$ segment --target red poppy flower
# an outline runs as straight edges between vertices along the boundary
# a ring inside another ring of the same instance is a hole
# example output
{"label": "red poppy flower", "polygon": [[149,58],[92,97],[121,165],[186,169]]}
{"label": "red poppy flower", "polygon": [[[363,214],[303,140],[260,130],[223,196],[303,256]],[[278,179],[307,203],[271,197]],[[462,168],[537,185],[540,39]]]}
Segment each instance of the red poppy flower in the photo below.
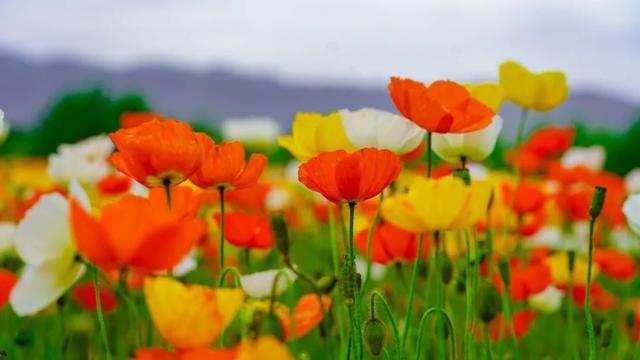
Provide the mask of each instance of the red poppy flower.
{"label": "red poppy flower", "polygon": [[208,360],[212,359],[219,360],[231,360],[236,359],[237,348],[225,349],[217,349],[202,347],[189,349],[175,352],[161,347],[155,347],[149,348],[136,349],[135,356],[132,360]]}
{"label": "red poppy flower", "polygon": [[391,97],[396,107],[401,114],[429,132],[442,133],[464,133],[482,129],[490,124],[495,114],[492,110],[482,103],[472,98],[469,92],[462,86],[452,81],[436,81],[427,87],[422,83],[409,79],[403,79],[396,77],[392,77],[388,87]]}
{"label": "red poppy flower", "polygon": [[575,131],[573,127],[564,128],[555,126],[547,126],[533,132],[527,141],[522,146],[522,151],[526,151],[541,157],[544,158],[549,158],[554,156],[558,156],[565,152],[573,144],[575,133]]}
{"label": "red poppy flower", "polygon": [[[225,212],[225,223],[224,236],[227,241],[232,244],[239,247],[255,249],[268,249],[272,247],[274,243],[274,237],[268,217],[261,215],[244,214],[239,212]],[[215,214],[214,218],[219,225],[220,223],[220,214]]]}
{"label": "red poppy flower", "polygon": [[[514,300],[519,301],[523,301],[527,299],[531,296],[539,293],[545,290],[550,285],[552,280],[550,269],[543,263],[530,264],[524,268],[520,268],[516,262],[513,262],[510,270],[511,274],[510,289],[510,297]],[[501,293],[504,288],[501,278],[499,274],[494,274],[494,282]]]}
{"label": "red poppy flower", "polygon": [[148,199],[151,207],[159,209],[163,211],[169,212],[178,219],[189,220],[196,217],[200,208],[200,201],[201,197],[193,191],[190,187],[184,186],[175,186],[170,189],[171,202],[171,206],[168,205],[166,195],[166,189],[159,187],[153,188],[149,190]]}
{"label": "red poppy flower", "polygon": [[[591,307],[596,310],[601,310],[603,311],[611,309],[617,305],[618,301],[616,297],[604,289],[596,282],[592,282],[591,287]],[[575,303],[580,306],[584,306],[586,295],[586,285],[582,284],[575,284],[573,288],[572,297]]]}
{"label": "red poppy flower", "polygon": [[[317,295],[315,294],[307,294],[301,297],[294,308],[293,315],[293,319],[295,326],[293,332],[291,330],[291,319],[286,317],[281,318],[280,322],[283,329],[284,338],[288,340],[294,338],[301,338],[317,326],[323,320],[323,310],[320,305],[320,302]],[[332,302],[330,298],[326,296],[322,296],[322,304],[325,312],[329,311]]]}
{"label": "red poppy flower", "polygon": [[205,189],[222,187],[227,188],[242,189],[256,184],[267,163],[267,158],[262,154],[252,154],[246,164],[245,159],[245,153],[244,148],[241,143],[236,141],[217,144],[208,137],[203,141],[204,159],[201,167],[191,176],[190,180],[199,187]]}
{"label": "red poppy flower", "polygon": [[426,147],[426,143],[425,141],[421,141],[418,146],[414,149],[406,153],[400,155],[401,160],[406,161],[418,160],[422,155],[424,152]]}
{"label": "red poppy flower", "polygon": [[121,194],[127,192],[131,187],[131,178],[117,174],[107,174],[100,179],[97,183],[97,188],[101,195],[106,196],[111,196]]}
{"label": "red poppy flower", "polygon": [[589,211],[593,190],[592,186],[586,186],[583,184],[576,184],[562,188],[555,197],[558,208],[572,221],[584,221],[590,219]]}
{"label": "red poppy flower", "polygon": [[[537,315],[534,311],[526,310],[516,311],[513,315],[513,329],[517,338],[520,339],[525,335],[535,319],[536,319]],[[511,336],[511,328],[502,313],[500,314],[489,325],[489,332],[493,341],[500,341],[500,334],[502,334],[502,339],[509,339]]]}
{"label": "red poppy flower", "polygon": [[78,251],[88,259],[102,267],[110,268],[131,267],[148,271],[158,271],[171,269],[187,254],[204,233],[205,225],[202,220],[184,219],[184,213],[171,212],[166,205],[160,207],[156,202],[133,195],[125,195],[117,202],[104,206],[98,218],[94,218],[75,200],[71,200],[71,224]]}
{"label": "red poppy flower", "polygon": [[515,195],[515,200],[513,200],[513,189],[511,184],[504,182],[502,185],[504,204],[508,206],[513,203],[513,209],[517,214],[521,215],[535,212],[541,209],[544,205],[547,197],[537,184],[526,180],[522,180],[517,188],[517,192]]}
{"label": "red poppy flower", "polygon": [[[96,311],[97,306],[96,301],[94,287],[92,283],[85,283],[75,287],[73,291],[73,298],[85,309],[91,311]],[[117,303],[117,299],[111,290],[105,287],[101,286],[99,290],[99,293],[101,304],[103,311],[108,312],[115,310]]]}
{"label": "red poppy flower", "polygon": [[149,187],[162,186],[166,184],[175,185],[184,181],[196,171],[202,163],[203,149],[202,143],[209,137],[202,133],[195,133],[188,124],[172,120],[151,120],[133,128],[121,129],[109,135],[118,151],[111,155],[110,161],[118,170]]}
{"label": "red poppy flower", "polygon": [[299,168],[298,175],[299,181],[311,190],[321,193],[328,200],[335,203],[342,201],[355,202],[369,199],[377,195],[387,187],[400,174],[401,166],[399,157],[388,150],[380,150],[373,148],[365,148],[350,154],[342,150],[322,153],[303,164]]}
{"label": "red poppy flower", "polygon": [[163,120],[163,116],[161,114],[150,112],[129,112],[121,114],[120,119],[121,128],[130,128],[138,126],[144,123],[149,122],[155,120]]}
{"label": "red poppy flower", "polygon": [[606,275],[617,280],[626,281],[634,279],[637,271],[637,266],[633,257],[615,250],[614,249],[600,248],[595,250],[593,256],[593,261],[598,264],[602,272]]}
{"label": "red poppy flower", "polygon": [[[414,261],[417,255],[418,243],[418,234],[412,233],[401,229],[387,222],[375,226],[371,241],[371,257],[372,261],[384,265],[394,261]],[[367,228],[359,232],[354,240],[356,246],[363,254],[367,255],[367,242],[369,229]],[[428,252],[424,246],[422,256],[426,258]],[[429,242],[425,240],[425,245]]]}
{"label": "red poppy flower", "polygon": [[576,166],[569,168],[565,168],[560,161],[551,161],[547,166],[546,175],[548,179],[556,181],[564,186],[586,181],[588,179],[592,179],[594,175],[594,171],[584,166]]}
{"label": "red poppy flower", "polygon": [[15,274],[3,269],[0,269],[0,310],[7,304],[12,290],[18,280]]}
{"label": "red poppy flower", "polygon": [[525,148],[521,148],[518,152],[514,151],[508,151],[506,154],[505,159],[508,164],[513,167],[518,166],[522,174],[527,175],[533,174],[543,169],[546,159],[543,157],[536,154],[531,151],[529,151]]}
{"label": "red poppy flower", "polygon": [[245,188],[225,191],[225,200],[232,205],[238,210],[263,214],[266,213],[266,198],[271,188],[269,185],[263,184],[256,184]]}

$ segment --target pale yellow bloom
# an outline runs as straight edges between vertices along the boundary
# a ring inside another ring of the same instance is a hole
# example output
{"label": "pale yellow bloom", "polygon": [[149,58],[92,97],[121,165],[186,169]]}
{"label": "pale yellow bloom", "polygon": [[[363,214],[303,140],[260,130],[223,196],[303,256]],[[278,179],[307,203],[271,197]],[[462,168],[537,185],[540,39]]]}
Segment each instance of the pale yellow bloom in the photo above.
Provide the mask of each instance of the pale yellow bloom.
{"label": "pale yellow bloom", "polygon": [[235,359],[240,360],[268,359],[273,360],[288,360],[293,359],[286,345],[281,342],[272,336],[262,336],[255,340],[242,341]]}
{"label": "pale yellow bloom", "polygon": [[[574,266],[573,275],[571,278],[568,268],[568,256],[566,252],[557,252],[546,258],[545,262],[550,268],[552,277],[552,281],[554,284],[567,285],[571,279],[573,284],[580,284],[578,285],[586,284],[587,278],[588,264],[587,260],[583,257],[576,255]],[[599,267],[594,262],[592,265],[592,280],[599,274]]]}
{"label": "pale yellow bloom", "polygon": [[485,83],[471,84],[465,84],[464,87],[468,90],[471,95],[471,97],[481,102],[491,109],[495,112],[498,112],[503,103],[505,98],[505,94],[503,86],[498,83],[483,82]]}
{"label": "pale yellow bloom", "polygon": [[350,152],[356,149],[348,140],[343,127],[340,116],[336,111],[327,115],[323,115],[318,113],[298,113],[294,119],[292,125],[292,134],[278,137],[278,144],[290,151],[295,158],[303,162],[323,152],[339,150],[345,150]]}
{"label": "pale yellow bloom", "polygon": [[525,67],[514,61],[508,61],[501,64],[499,70],[500,83],[504,89],[506,99],[526,109],[534,110],[544,112],[551,110],[563,102],[568,97],[569,91],[568,85],[564,73],[557,71],[547,71],[539,73],[533,73]]}

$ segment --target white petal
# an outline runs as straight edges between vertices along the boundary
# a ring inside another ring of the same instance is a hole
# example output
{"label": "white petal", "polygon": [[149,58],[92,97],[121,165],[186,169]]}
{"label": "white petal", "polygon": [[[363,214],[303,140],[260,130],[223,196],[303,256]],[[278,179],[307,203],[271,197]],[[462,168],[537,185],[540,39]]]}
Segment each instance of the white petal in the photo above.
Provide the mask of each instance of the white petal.
{"label": "white petal", "polygon": [[601,170],[604,164],[606,156],[606,151],[604,147],[599,145],[595,145],[590,147],[573,147],[567,150],[562,156],[561,161],[563,167],[568,168],[579,166],[585,167],[595,171]]}
{"label": "white petal", "polygon": [[552,285],[549,285],[543,292],[533,295],[529,298],[529,302],[532,308],[539,311],[543,313],[552,313],[558,310],[561,306],[564,293]]}
{"label": "white petal", "polygon": [[[270,296],[274,280],[278,273],[278,269],[274,269],[241,276],[241,282],[243,290],[250,296],[256,298],[265,298]],[[276,287],[276,295],[280,295],[286,291],[289,283],[286,275],[279,275]],[[290,269],[285,269],[285,271],[290,278],[292,282],[296,280],[296,276]]]}
{"label": "white petal", "polygon": [[624,203],[622,210],[627,220],[629,226],[636,234],[640,235],[640,194],[635,194],[628,197]]}
{"label": "white petal", "polygon": [[8,222],[0,222],[0,253],[14,249],[14,241],[16,229],[16,225],[12,223]]}
{"label": "white petal", "polygon": [[625,186],[628,193],[633,193],[640,192],[640,168],[636,168],[632,170],[625,176]]}
{"label": "white petal", "polygon": [[45,263],[39,266],[27,266],[23,271],[22,275],[11,292],[10,299],[10,303],[15,312],[20,316],[30,315],[42,310],[54,302],[66,292],[80,277],[84,271],[84,265],[64,259],[64,261],[54,261]]}
{"label": "white petal", "polygon": [[51,260],[70,256],[74,251],[74,246],[71,238],[68,214],[69,208],[67,200],[59,193],[45,194],[25,215],[22,221],[18,224],[15,235],[15,245],[17,253],[28,265],[37,266]]}
{"label": "white petal", "polygon": [[74,179],[70,182],[68,190],[70,195],[79,202],[86,211],[90,211],[91,209],[89,198],[86,192],[76,179]]}
{"label": "white petal", "polygon": [[183,258],[172,270],[173,275],[179,277],[186,275],[197,268],[198,264],[197,259],[196,252],[197,251],[193,250]]}
{"label": "white petal", "polygon": [[502,129],[503,121],[499,115],[495,115],[490,125],[483,129],[472,132],[461,134],[432,134],[432,148],[437,155],[446,161],[452,163],[460,163],[462,156],[471,161],[481,161],[490,155],[494,148],[499,134]]}

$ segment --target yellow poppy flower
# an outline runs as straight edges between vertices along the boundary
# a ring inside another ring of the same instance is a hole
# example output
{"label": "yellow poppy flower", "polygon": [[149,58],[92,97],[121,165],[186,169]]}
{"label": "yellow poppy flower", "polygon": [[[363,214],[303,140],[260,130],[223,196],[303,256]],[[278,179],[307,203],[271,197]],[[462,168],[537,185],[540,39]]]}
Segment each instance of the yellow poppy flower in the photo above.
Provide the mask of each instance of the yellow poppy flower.
{"label": "yellow poppy flower", "polygon": [[262,336],[255,340],[249,340],[243,341],[239,347],[235,360],[243,360],[262,359],[267,358],[271,360],[288,360],[293,359],[286,345],[281,342],[273,336]]}
{"label": "yellow poppy flower", "polygon": [[208,346],[219,337],[222,331],[234,317],[244,298],[244,293],[239,289],[214,289],[199,285],[185,285],[176,280],[166,277],[146,278],[144,285],[144,293],[153,323],[163,338],[177,349],[188,349],[197,347]]}
{"label": "yellow poppy flower", "polygon": [[[570,277],[568,266],[568,256],[566,252],[557,252],[545,259],[545,263],[549,266],[552,277],[553,284],[566,285],[569,283]],[[576,255],[572,280],[573,284],[579,284],[581,285],[586,284],[587,278],[588,264],[587,260],[583,257]],[[592,265],[592,279],[595,279],[599,272],[599,267],[594,262]]]}
{"label": "yellow poppy flower", "polygon": [[481,102],[495,112],[499,110],[503,103],[505,98],[505,92],[503,87],[500,83],[496,83],[484,82],[486,83],[470,84],[465,84],[464,87],[468,90],[471,95],[471,97]]}
{"label": "yellow poppy flower", "polygon": [[499,72],[500,84],[504,87],[505,97],[509,100],[523,108],[533,110],[544,112],[551,110],[560,104],[568,97],[569,89],[564,73],[556,71],[547,71],[536,74],[530,71],[519,63],[512,61],[507,61],[500,65]]}
{"label": "yellow poppy flower", "polygon": [[354,146],[348,140],[339,114],[336,112],[324,115],[317,113],[298,113],[294,119],[292,125],[292,134],[278,137],[278,144],[290,151],[295,158],[303,162],[323,152],[339,150],[345,150],[350,152],[355,150]]}
{"label": "yellow poppy flower", "polygon": [[384,200],[381,209],[384,218],[395,225],[408,231],[419,232],[442,230],[457,230],[466,228],[478,222],[486,213],[491,191],[491,187],[489,183],[481,181],[474,181],[468,187],[460,179],[453,177],[447,177],[436,180],[423,178],[416,179],[406,194],[398,195]]}

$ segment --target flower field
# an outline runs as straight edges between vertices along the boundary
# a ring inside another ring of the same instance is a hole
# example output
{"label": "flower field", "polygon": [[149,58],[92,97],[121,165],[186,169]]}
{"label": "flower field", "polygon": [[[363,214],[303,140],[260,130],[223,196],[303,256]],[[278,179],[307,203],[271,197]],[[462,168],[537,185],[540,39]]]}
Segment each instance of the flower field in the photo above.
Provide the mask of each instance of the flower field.
{"label": "flower field", "polygon": [[[501,63],[492,83],[463,84],[445,79],[426,83],[394,76],[389,79],[388,94],[397,111],[393,113],[372,108],[338,110],[327,114],[298,112],[287,135],[278,135],[265,121],[228,125],[224,141],[217,141],[187,123],[155,112],[123,112],[118,130],[61,146],[46,158],[5,156],[0,162],[0,359],[276,359],[640,359],[640,278],[637,271],[640,241],[640,167],[624,175],[602,170],[607,154],[602,145],[575,146],[576,128],[531,123],[533,114],[551,111],[568,99],[569,87],[562,71],[533,72],[515,61]],[[515,140],[509,139],[500,167],[490,162],[505,123],[519,124]],[[520,118],[503,118],[497,113],[506,101],[521,108]],[[292,160],[272,161],[271,153],[276,146]],[[3,141],[9,131],[3,121]]]}

